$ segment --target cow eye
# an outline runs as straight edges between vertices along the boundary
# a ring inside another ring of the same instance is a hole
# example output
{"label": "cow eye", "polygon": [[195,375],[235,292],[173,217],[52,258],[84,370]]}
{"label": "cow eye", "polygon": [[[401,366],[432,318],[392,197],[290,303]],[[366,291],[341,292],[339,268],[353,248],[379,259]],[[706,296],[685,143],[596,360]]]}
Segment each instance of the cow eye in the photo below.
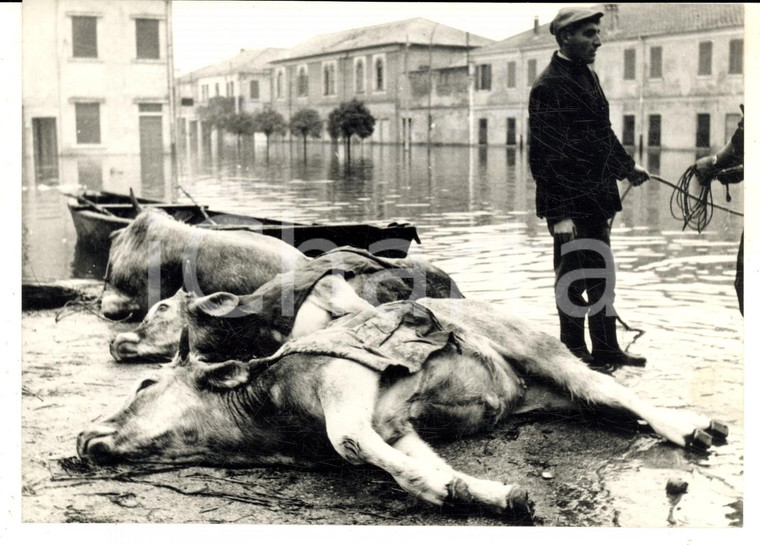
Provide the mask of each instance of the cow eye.
{"label": "cow eye", "polygon": [[157,383],[157,381],[153,379],[146,379],[141,382],[136,391],[136,393],[138,393],[143,390]]}
{"label": "cow eye", "polygon": [[157,309],[157,312],[161,312],[165,311],[169,308],[167,304],[162,303],[162,304],[159,305]]}

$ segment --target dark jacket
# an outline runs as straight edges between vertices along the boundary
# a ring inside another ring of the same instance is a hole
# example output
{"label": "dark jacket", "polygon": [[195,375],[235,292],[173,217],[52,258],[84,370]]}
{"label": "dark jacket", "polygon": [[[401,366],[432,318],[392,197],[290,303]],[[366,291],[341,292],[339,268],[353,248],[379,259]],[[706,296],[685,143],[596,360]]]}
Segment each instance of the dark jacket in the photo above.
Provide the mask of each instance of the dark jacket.
{"label": "dark jacket", "polygon": [[563,219],[609,218],[622,208],[616,181],[625,178],[632,172],[635,162],[627,153],[613,132],[609,119],[609,106],[596,74],[586,66],[561,59],[555,52],[549,65],[537,78],[531,90],[529,106],[530,141],[529,156],[531,170],[536,183],[536,197],[537,215],[553,223]]}

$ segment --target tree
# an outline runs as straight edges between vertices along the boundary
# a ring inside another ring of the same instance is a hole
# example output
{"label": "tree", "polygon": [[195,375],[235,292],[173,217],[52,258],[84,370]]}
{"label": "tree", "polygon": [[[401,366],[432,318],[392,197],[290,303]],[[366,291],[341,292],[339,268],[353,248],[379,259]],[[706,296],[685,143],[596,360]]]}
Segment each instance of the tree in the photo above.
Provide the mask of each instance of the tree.
{"label": "tree", "polygon": [[238,151],[240,151],[241,141],[241,136],[246,135],[254,135],[256,127],[255,119],[252,114],[245,112],[238,113],[234,113],[228,116],[225,121],[225,129],[229,132],[237,136],[237,141]]}
{"label": "tree", "polygon": [[270,109],[265,109],[254,114],[254,124],[257,131],[265,133],[267,146],[267,159],[269,156],[269,150],[270,136],[273,134],[285,134],[287,127],[284,118],[280,113]]}
{"label": "tree", "polygon": [[328,132],[333,140],[342,137],[345,143],[347,160],[350,162],[350,152],[351,138],[355,135],[362,139],[366,138],[374,132],[375,119],[364,104],[364,103],[356,99],[342,103],[328,115]]}
{"label": "tree", "polygon": [[291,116],[290,127],[291,134],[299,134],[303,137],[304,153],[304,157],[306,154],[306,149],[307,137],[319,138],[321,135],[323,127],[323,122],[320,118],[318,112],[312,109],[301,109]]}
{"label": "tree", "polygon": [[234,97],[226,97],[218,96],[209,99],[208,105],[198,107],[198,114],[201,119],[219,129],[224,130],[229,119],[235,112]]}

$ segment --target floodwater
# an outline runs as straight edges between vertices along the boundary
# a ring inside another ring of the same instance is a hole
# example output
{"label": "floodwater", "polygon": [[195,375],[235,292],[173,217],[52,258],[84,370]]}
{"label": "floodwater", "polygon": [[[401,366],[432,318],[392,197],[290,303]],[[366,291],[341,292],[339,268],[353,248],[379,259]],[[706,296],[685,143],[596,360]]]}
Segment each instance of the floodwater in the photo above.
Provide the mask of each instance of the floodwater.
{"label": "floodwater", "polygon": [[[552,245],[544,222],[534,215],[534,187],[524,151],[503,148],[415,147],[407,151],[395,146],[355,146],[348,169],[342,148],[310,143],[305,154],[300,143],[272,145],[268,161],[263,146],[238,153],[234,145],[225,148],[221,158],[180,158],[180,184],[196,201],[224,211],[299,222],[410,222],[417,226],[422,245],[413,244],[409,253],[427,258],[453,276],[466,296],[503,304],[552,333],[558,334],[553,296]],[[630,348],[650,359],[645,369],[621,369],[615,376],[638,393],[666,407],[691,409],[726,421],[732,429],[728,444],[712,449],[706,456],[677,455],[650,436],[642,435],[628,454],[605,465],[607,486],[620,504],[622,526],[650,526],[646,497],[650,494],[662,495],[670,467],[688,468],[690,488],[674,515],[676,526],[722,527],[742,525],[744,420],[743,415],[743,325],[733,288],[736,253],[744,219],[716,210],[709,228],[700,234],[686,229],[670,213],[671,188],[652,180],[626,194],[623,211],[614,220],[612,244],[618,272],[616,309],[625,322],[646,332]],[[127,192],[131,186],[139,196],[190,202],[170,181],[169,163],[142,171],[137,157],[105,157],[87,160],[62,158],[60,181],[50,185],[26,181],[23,188],[23,279],[49,280],[97,274],[89,266],[74,259],[76,236],[61,193],[82,187]],[[698,155],[695,150],[646,153],[637,160],[664,179],[674,182]],[[743,211],[742,184],[731,187],[731,202],[727,204],[722,186],[714,187],[714,203]],[[621,333],[625,343],[633,341],[633,333]],[[640,506],[626,510],[627,500]]]}

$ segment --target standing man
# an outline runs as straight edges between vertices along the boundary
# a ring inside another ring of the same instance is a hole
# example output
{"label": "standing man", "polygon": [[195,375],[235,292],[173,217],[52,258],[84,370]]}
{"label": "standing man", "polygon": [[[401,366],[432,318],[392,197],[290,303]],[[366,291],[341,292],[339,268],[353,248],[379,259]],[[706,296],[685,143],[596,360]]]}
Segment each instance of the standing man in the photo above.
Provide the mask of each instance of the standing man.
{"label": "standing man", "polygon": [[[596,74],[589,67],[595,60],[597,49],[601,46],[599,22],[604,13],[591,8],[562,8],[549,26],[559,45],[546,69],[538,76],[531,90],[529,106],[530,142],[529,157],[532,174],[536,182],[537,215],[546,219],[554,241],[555,296],[560,320],[561,341],[578,357],[594,366],[644,365],[647,359],[623,351],[617,342],[614,303],[615,272],[610,246],[610,225],[615,213],[622,209],[616,180],[627,179],[633,185],[641,185],[650,175],[628,155],[612,130],[609,118],[609,106]],[[588,350],[585,340],[585,314],[589,314],[589,331],[592,343],[592,354]]]}

